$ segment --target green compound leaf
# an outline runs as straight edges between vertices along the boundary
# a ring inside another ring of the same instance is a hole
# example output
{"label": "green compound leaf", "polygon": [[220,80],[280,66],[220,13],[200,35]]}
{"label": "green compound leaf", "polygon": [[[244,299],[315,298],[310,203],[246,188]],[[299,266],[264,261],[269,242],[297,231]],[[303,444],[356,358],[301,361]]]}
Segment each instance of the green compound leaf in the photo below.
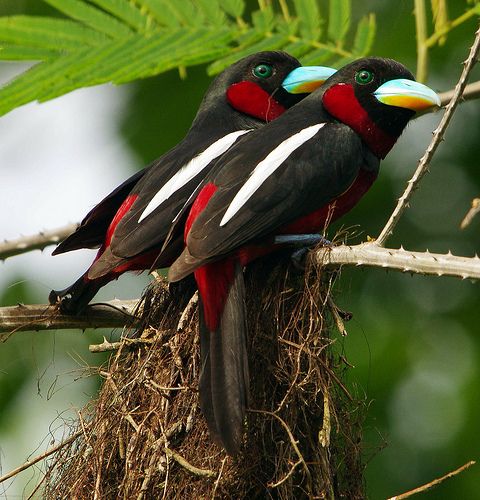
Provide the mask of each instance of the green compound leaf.
{"label": "green compound leaf", "polygon": [[59,17],[18,16],[0,17],[0,60],[36,62],[32,67],[0,88],[0,114],[4,114],[18,106],[35,100],[43,102],[79,88],[110,82],[118,84],[152,76],[173,69],[185,70],[188,66],[208,63],[208,73],[214,75],[245,55],[264,50],[284,50],[301,59],[304,64],[329,64],[334,65],[367,54],[372,45],[375,34],[375,19],[373,15],[366,15],[356,27],[353,45],[350,50],[344,46],[350,26],[351,0],[329,0],[328,39],[322,40],[322,27],[325,23],[319,7],[319,0],[293,0],[291,13],[285,3],[283,11],[276,2],[259,2],[260,7],[243,17],[246,9],[244,0],[44,0],[59,11]]}

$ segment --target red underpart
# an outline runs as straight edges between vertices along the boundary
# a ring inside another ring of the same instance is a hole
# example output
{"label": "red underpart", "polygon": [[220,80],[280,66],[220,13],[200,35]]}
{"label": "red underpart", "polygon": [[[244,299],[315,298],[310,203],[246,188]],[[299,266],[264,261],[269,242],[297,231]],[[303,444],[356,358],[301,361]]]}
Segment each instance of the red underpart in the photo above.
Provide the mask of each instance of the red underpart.
{"label": "red underpart", "polygon": [[112,270],[112,274],[117,275],[116,277],[128,271],[142,271],[150,269],[154,263],[159,254],[160,248],[155,249],[150,251],[143,254],[140,254],[129,259],[125,262],[116,267]]}
{"label": "red underpart", "polygon": [[[241,265],[245,266],[256,259],[266,255],[280,247],[273,244],[273,236],[260,245],[251,245],[243,247],[235,252],[235,254],[223,260],[207,264],[197,269],[194,274],[203,303],[205,322],[210,331],[217,331],[230,286],[233,280],[235,261],[239,261]],[[361,169],[356,179],[348,189],[333,202],[279,229],[275,234],[308,234],[317,232],[352,209],[371,186],[377,177],[376,173]],[[205,202],[202,209],[206,206]]]}
{"label": "red underpart", "polygon": [[108,228],[103,246],[106,248],[110,245],[113,234],[118,224],[125,215],[129,210],[139,195],[135,194],[133,195],[129,195],[124,201],[117,211]]}
{"label": "red underpart", "polygon": [[369,189],[377,177],[377,173],[361,169],[357,177],[350,187],[334,201],[307,215],[302,217],[291,223],[279,229],[275,234],[307,234],[316,232],[321,230],[329,224],[348,212],[352,209]]}
{"label": "red underpart", "polygon": [[207,183],[202,189],[196,198],[190,210],[186,223],[185,222],[184,236],[185,242],[193,223],[200,214],[205,208],[208,202],[218,188],[212,183]]}
{"label": "red underpart", "polygon": [[203,304],[205,324],[212,333],[218,329],[220,320],[234,275],[234,267],[235,263],[234,256],[223,260],[207,264],[195,270],[194,274]]}
{"label": "red underpart", "polygon": [[226,94],[228,103],[238,111],[257,118],[263,121],[268,122],[274,120],[287,110],[280,104],[267,92],[254,82],[247,81],[243,81],[231,85],[227,90]]}
{"label": "red underpart", "polygon": [[[113,269],[107,274],[99,278],[107,281],[108,282],[118,278],[122,274],[129,271],[143,271],[151,268],[159,254],[160,248],[157,248],[146,253],[138,255],[124,262]],[[96,256],[94,263],[103,253],[105,248],[101,247]],[[83,277],[84,282],[93,281],[88,278],[88,270]]]}
{"label": "red underpart", "polygon": [[136,194],[134,195],[129,195],[124,201],[117,211],[108,228],[106,233],[104,242],[98,251],[96,256],[93,262],[96,262],[110,245],[114,232],[117,226],[121,220],[129,210],[139,195]]}
{"label": "red underpart", "polygon": [[[146,253],[138,255],[119,265],[102,278],[108,281],[118,278],[122,274],[128,271],[142,271],[150,268],[158,255],[158,249]],[[94,261],[95,262],[101,257],[110,244],[115,230],[117,226],[124,216],[128,212],[139,195],[135,194],[127,197],[117,211],[107,230],[104,242],[98,251]],[[85,282],[91,281],[88,277],[88,270],[83,277]]]}
{"label": "red underpart", "polygon": [[382,159],[387,155],[395,143],[397,138],[390,136],[376,125],[370,118],[368,114],[360,104],[355,95],[353,86],[349,84],[340,83],[328,89],[324,94],[322,101],[325,109],[333,116],[350,127],[358,133],[376,156]]}

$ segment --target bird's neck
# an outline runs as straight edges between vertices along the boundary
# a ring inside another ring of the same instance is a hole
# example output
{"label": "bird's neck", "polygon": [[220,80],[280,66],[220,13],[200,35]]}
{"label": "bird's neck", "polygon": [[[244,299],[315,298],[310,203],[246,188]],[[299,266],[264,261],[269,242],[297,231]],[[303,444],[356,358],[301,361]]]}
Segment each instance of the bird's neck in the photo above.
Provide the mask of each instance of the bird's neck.
{"label": "bird's neck", "polygon": [[351,127],[359,135],[369,148],[378,158],[382,159],[386,156],[393,146],[398,138],[398,135],[388,133],[375,123],[360,103],[355,95],[353,87],[348,84],[338,84],[326,90],[323,96],[323,105],[327,112],[340,121]]}

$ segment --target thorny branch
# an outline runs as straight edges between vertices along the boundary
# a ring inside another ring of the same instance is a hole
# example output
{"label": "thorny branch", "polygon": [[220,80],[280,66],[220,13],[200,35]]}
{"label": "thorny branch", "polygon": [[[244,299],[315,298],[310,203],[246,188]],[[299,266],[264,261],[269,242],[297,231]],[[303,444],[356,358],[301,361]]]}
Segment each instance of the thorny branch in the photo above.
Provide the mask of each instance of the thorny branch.
{"label": "thorny branch", "polygon": [[109,302],[94,304],[87,307],[84,313],[74,316],[61,313],[57,307],[44,304],[34,305],[19,304],[15,306],[0,307],[0,342],[7,340],[11,334],[20,331],[31,331],[65,329],[108,328],[121,328],[128,324],[132,326],[136,324],[135,308],[138,304],[138,300],[129,300],[123,301],[116,299]]}
{"label": "thorny branch", "polygon": [[[320,265],[337,267],[343,265],[378,267],[416,274],[457,277],[463,279],[480,279],[480,260],[479,256],[469,257],[462,257],[449,254],[439,254],[427,252],[416,252],[403,249],[393,249],[381,247],[373,241],[352,246],[344,245],[322,248],[316,252],[315,258]],[[18,331],[64,329],[109,328],[118,328],[127,325],[135,325],[135,318],[132,314],[138,302],[137,300],[122,301],[117,299],[103,304],[95,304],[88,307],[85,314],[78,316],[62,315],[55,306],[41,305],[22,305],[0,308],[0,341],[5,341],[13,333]],[[116,350],[121,344],[108,342],[90,347],[92,352]]]}
{"label": "thorny branch", "polygon": [[448,126],[465,87],[469,75],[477,61],[480,45],[480,28],[477,28],[476,35],[468,57],[464,64],[464,68],[455,89],[454,94],[446,109],[441,121],[434,133],[432,140],[424,154],[420,160],[417,168],[413,176],[408,182],[406,189],[400,198],[392,214],[375,242],[382,247],[386,240],[392,233],[402,214],[408,206],[411,197],[413,193],[417,188],[419,182],[428,170],[431,161],[437,149],[438,145],[442,142],[445,131]]}
{"label": "thorny branch", "polygon": [[374,242],[368,242],[352,246],[342,245],[337,247],[323,248],[316,252],[315,258],[320,265],[348,265],[378,267],[416,274],[457,277],[463,279],[480,279],[480,260],[479,256],[471,257],[463,257],[455,256],[450,253],[446,254],[439,254],[427,252],[416,252],[403,249],[392,249],[381,247]]}
{"label": "thorny branch", "polygon": [[58,243],[74,232],[78,225],[76,224],[70,224],[63,227],[46,231],[42,231],[35,235],[21,237],[11,240],[4,240],[0,245],[0,261],[5,260],[10,257],[35,250],[42,250],[46,247]]}
{"label": "thorny branch", "polygon": [[[461,97],[462,101],[477,99],[480,97],[480,81],[477,81],[467,85],[466,86]],[[442,106],[446,106],[452,100],[454,95],[455,89],[452,89],[439,94]]]}

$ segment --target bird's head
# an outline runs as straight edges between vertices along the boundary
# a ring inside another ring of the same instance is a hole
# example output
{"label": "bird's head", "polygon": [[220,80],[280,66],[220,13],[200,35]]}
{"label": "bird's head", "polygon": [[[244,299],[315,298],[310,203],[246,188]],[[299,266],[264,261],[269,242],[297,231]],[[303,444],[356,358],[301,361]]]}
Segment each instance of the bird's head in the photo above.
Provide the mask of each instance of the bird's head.
{"label": "bird's head", "polygon": [[440,106],[440,99],[434,91],[425,85],[416,82],[410,71],[403,65],[391,59],[370,57],[358,60],[342,68],[327,80],[321,90],[323,107],[331,116],[348,125],[358,133],[376,156],[383,159],[390,150],[408,123],[418,112],[422,112],[429,108]]}
{"label": "bird's head", "polygon": [[307,95],[325,82],[337,70],[321,66],[308,66],[302,67],[297,59],[284,52],[278,51],[267,51],[253,54],[242,59],[225,70],[217,79],[214,85],[217,92],[223,92],[229,105],[236,110],[265,122],[269,122],[281,115],[284,111],[300,101]]}

